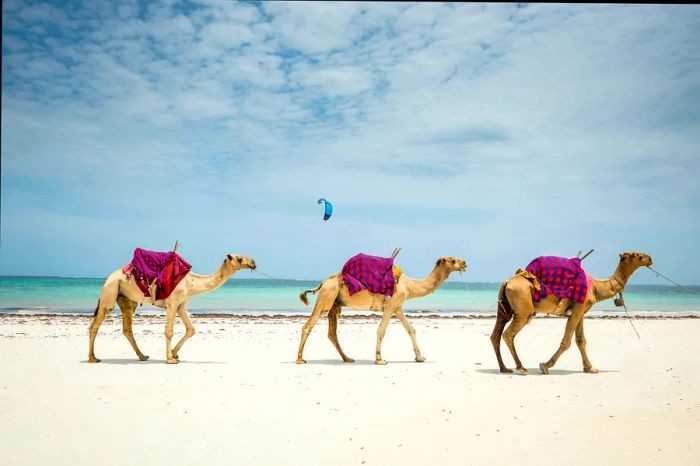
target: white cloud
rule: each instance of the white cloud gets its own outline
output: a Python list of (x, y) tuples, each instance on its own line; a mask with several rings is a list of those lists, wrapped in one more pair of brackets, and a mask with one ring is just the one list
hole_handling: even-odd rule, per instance
[(203, 29), (201, 34), (202, 40), (208, 43), (212, 43), (218, 45), (227, 50), (236, 48), (251, 40), (253, 36), (247, 25), (242, 25), (234, 23), (228, 23), (218, 22), (206, 25)]
[(324, 2), (306, 3), (271, 2), (264, 4), (265, 12), (273, 16), (272, 25), (281, 47), (296, 49), (308, 54), (324, 53), (329, 51), (348, 47), (361, 35), (362, 31), (360, 24), (354, 21), (362, 9), (362, 4), (349, 2), (328, 3)]
[(304, 88), (309, 87), (311, 92), (318, 92), (325, 96), (344, 96), (357, 94), (374, 88), (376, 84), (370, 72), (357, 66), (335, 66), (322, 68), (318, 66), (303, 63), (295, 67), (291, 75), (292, 79)]

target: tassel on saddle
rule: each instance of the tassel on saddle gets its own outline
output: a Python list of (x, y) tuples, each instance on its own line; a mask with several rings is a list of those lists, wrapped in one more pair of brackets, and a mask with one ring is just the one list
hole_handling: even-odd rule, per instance
[(145, 283), (147, 284), (151, 300), (151, 304), (155, 304), (156, 299), (157, 287), (157, 279), (154, 278), (154, 279), (151, 284)]
[(536, 276), (528, 271), (519, 268), (514, 275), (518, 275), (523, 277), (529, 280), (534, 285), (535, 291), (539, 291), (540, 289), (540, 283)]

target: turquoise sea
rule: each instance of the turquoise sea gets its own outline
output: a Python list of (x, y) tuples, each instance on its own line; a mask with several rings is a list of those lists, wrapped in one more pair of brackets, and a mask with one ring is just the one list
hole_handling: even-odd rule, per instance
[[(104, 282), (104, 278), (30, 277), (0, 276), (0, 313), (41, 313), (56, 314), (93, 312)], [(298, 296), (303, 290), (316, 287), (319, 281), (310, 281), (232, 278), (220, 288), (208, 294), (194, 296), (189, 303), (189, 312), (194, 313), (223, 313), (253, 315), (258, 314), (288, 314), (309, 313), (312, 307), (303, 305)], [(447, 314), (495, 314), (498, 283), (471, 283), (450, 281), (428, 296), (408, 301), (405, 306), (406, 312), (437, 312)], [(700, 315), (700, 286), (682, 288), (660, 285), (636, 285), (630, 284), (624, 294), (627, 306), (630, 312), (637, 315)], [(624, 315), (623, 309), (615, 307), (611, 299), (595, 306), (590, 313)], [(137, 312), (163, 312), (153, 306), (144, 304)], [(309, 294), (313, 305), (314, 296)]]

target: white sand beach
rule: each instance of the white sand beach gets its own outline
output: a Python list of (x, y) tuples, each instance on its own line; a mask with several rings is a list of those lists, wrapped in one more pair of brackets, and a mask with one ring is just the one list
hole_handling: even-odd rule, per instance
[[(531, 371), (525, 376), (499, 374), (489, 338), (494, 319), (412, 318), (426, 363), (414, 363), (410, 341), (401, 324), (393, 320), (382, 345), (387, 366), (373, 365), (377, 318), (342, 319), (339, 326), (339, 340), (355, 364), (343, 364), (326, 336), (326, 319), (319, 321), (305, 348), (306, 365), (294, 365), (303, 318), (246, 318), (192, 317), (198, 333), (183, 346), (180, 365), (164, 365), (163, 317), (136, 316), (134, 328), (138, 344), (151, 360), (139, 363), (122, 333), (118, 315), (105, 320), (95, 346), (101, 364), (87, 364), (89, 317), (0, 315), (0, 464), (11, 466), (59, 464), (81, 465), (174, 464), (298, 465), (565, 464), (662, 464), (685, 465), (700, 464), (700, 373), (698, 366), (700, 319), (637, 320), (640, 340), (625, 319), (593, 319), (586, 322), (589, 355), (600, 374), (584, 374), (575, 343), (546, 377), (538, 372), (538, 363), (549, 358), (558, 346), (564, 328), (564, 319), (536, 319), (515, 340), (522, 360)], [(506, 347), (502, 346), (507, 365), (514, 366)], [(177, 322), (176, 339), (184, 332)]]

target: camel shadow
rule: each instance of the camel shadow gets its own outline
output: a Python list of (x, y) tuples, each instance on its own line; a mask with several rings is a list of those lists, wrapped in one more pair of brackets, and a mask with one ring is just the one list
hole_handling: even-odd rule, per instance
[[(374, 360), (361, 360), (357, 359), (352, 363), (346, 363), (339, 359), (313, 360), (308, 360), (307, 358), (305, 366), (314, 365), (326, 365), (339, 366), (343, 365), (348, 366), (377, 366)], [(435, 362), (433, 361), (427, 361), (420, 363), (410, 360), (400, 360), (396, 361), (390, 360), (387, 365), (402, 364), (430, 364)], [(296, 364), (296, 361), (281, 361), (282, 364)]]
[[(162, 364), (166, 364), (166, 360), (162, 359), (149, 359), (145, 361), (140, 361), (137, 359), (102, 359), (98, 364), (127, 365), (145, 365)], [(191, 364), (226, 364), (221, 361), (192, 361), (182, 360), (176, 365)], [(87, 360), (83, 360), (79, 362), (82, 364), (91, 364)]]
[[(539, 375), (559, 375), (586, 374), (583, 370), (550, 369), (548, 374), (542, 374), (539, 368), (528, 368), (528, 372), (524, 374), (520, 374), (518, 370), (513, 369), (513, 374), (501, 373), (499, 369), (495, 368), (496, 369), (476, 369), (476, 372), (492, 375), (516, 376)], [(609, 373), (618, 373), (618, 370), (599, 370), (598, 374)], [(596, 375), (594, 374), (587, 374), (589, 375)]]

